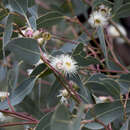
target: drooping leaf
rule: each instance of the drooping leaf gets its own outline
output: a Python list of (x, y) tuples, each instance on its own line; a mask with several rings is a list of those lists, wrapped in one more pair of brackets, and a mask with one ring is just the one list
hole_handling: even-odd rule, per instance
[(8, 49), (14, 53), (17, 58), (24, 61), (29, 64), (36, 64), (40, 59), (40, 50), (39, 50), (37, 41), (33, 39), (29, 38), (19, 38), (12, 40), (8, 43), (7, 48)]
[(114, 5), (113, 10), (116, 11), (118, 10), (123, 3), (123, 0), (114, 0)]
[(97, 31), (97, 35), (98, 35), (101, 47), (102, 51), (103, 52), (105, 57), (107, 57), (107, 50), (104, 36), (103, 28), (100, 26)]
[(37, 23), (37, 27), (38, 29), (41, 28), (46, 28), (51, 27), (59, 22), (63, 19), (63, 15), (60, 13), (56, 11), (50, 11), (52, 12), (47, 12), (47, 13), (39, 17), (36, 22)]
[(126, 74), (122, 74), (118, 80), (116, 81), (119, 83), (121, 90), (122, 95), (123, 94), (127, 93), (130, 89), (130, 73)]
[[(93, 107), (95, 108), (90, 109), (86, 115), (86, 119), (89, 120), (94, 120), (95, 118), (99, 120), (105, 124), (106, 125), (111, 122), (118, 118), (121, 118), (119, 117), (123, 116), (124, 112), (124, 109), (122, 103), (119, 101), (116, 101), (108, 103), (103, 103), (97, 104)], [(100, 129), (104, 127), (98, 123), (94, 122), (93, 123), (89, 123), (84, 126), (90, 129)], [(130, 100), (128, 100), (127, 104), (127, 108), (126, 106), (127, 109), (126, 112), (129, 113), (130, 111)]]
[(41, 118), (39, 124), (36, 126), (36, 130), (50, 130), (50, 121), (53, 113), (51, 112), (47, 114)]
[(71, 130), (70, 127), (70, 117), (68, 109), (63, 105), (59, 105), (53, 115), (51, 121), (51, 130), (62, 130), (60, 129), (65, 130)]
[[(26, 96), (32, 91), (32, 89), (34, 86), (36, 79), (37, 78), (32, 77), (24, 81), (13, 91), (12, 92), (9, 97), (10, 102), (12, 106), (14, 106), (20, 103), (25, 97)], [(1, 110), (9, 108), (9, 107), (7, 99), (6, 100), (0, 103), (0, 108)]]
[(9, 0), (9, 3), (11, 7), (11, 10), (12, 8), (14, 12), (15, 11), (23, 15), (25, 15), (27, 11), (28, 5), (28, 0), (20, 1), (22, 0)]
[(100, 62), (95, 58), (90, 56), (86, 58), (83, 57), (79, 55), (76, 55), (72, 57), (74, 57), (74, 58), (77, 62), (79, 66), (84, 66), (82, 67), (87, 66), (88, 66), (92, 64), (95, 65), (96, 64), (100, 64)]
[(75, 48), (72, 55), (75, 56), (73, 55), (78, 55), (82, 52), (80, 51), (83, 51), (84, 46), (83, 43), (79, 43)]
[(128, 3), (127, 3), (123, 5), (117, 10), (115, 15), (119, 18), (124, 18), (130, 16), (130, 2)]
[(93, 8), (95, 8), (100, 5), (103, 4), (108, 6), (112, 6), (113, 4), (113, 3), (107, 0), (94, 0), (93, 3)]
[(11, 15), (9, 15), (7, 19), (7, 22), (4, 30), (3, 39), (3, 47), (5, 47), (8, 43), (9, 42), (13, 31), (13, 25), (12, 24), (13, 20), (13, 16)]

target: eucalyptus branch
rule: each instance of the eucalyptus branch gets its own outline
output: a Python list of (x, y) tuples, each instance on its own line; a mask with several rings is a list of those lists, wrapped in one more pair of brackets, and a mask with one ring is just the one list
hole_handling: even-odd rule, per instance
[[(63, 81), (58, 77), (61, 76), (64, 80), (66, 83), (68, 85), (69, 89), (65, 85), (64, 86), (68, 91), (71, 94), (72, 97), (74, 97), (75, 100), (76, 100), (76, 102), (79, 104), (81, 103), (81, 100), (79, 96), (75, 91), (70, 83), (67, 80), (60, 72), (58, 71), (54, 67), (50, 65), (50, 63), (46, 59), (44, 56), (43, 53), (42, 49), (40, 48), (41, 58), (45, 64), (46, 63), (50, 69), (53, 70), (54, 73), (58, 79), (61, 83), (64, 84)], [(71, 92), (69, 91), (70, 88)], [(73, 96), (74, 93), (74, 96)], [(57, 74), (59, 74), (57, 75)], [(60, 75), (58, 76), (58, 75)], [(74, 97), (75, 96), (75, 97)]]

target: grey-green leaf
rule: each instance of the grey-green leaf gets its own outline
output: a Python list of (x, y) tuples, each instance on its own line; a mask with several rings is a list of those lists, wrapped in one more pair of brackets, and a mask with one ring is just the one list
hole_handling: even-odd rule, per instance
[(16, 57), (20, 60), (22, 60), (29, 64), (33, 64), (37, 63), (40, 59), (40, 52), (37, 41), (33, 39), (29, 38), (18, 38), (13, 40), (12, 40), (8, 43), (7, 48), (8, 49), (14, 53)]
[(36, 130), (50, 130), (50, 121), (53, 113), (51, 112), (42, 117), (39, 123), (36, 127)]
[[(94, 120), (95, 118), (101, 121), (106, 125), (109, 125), (107, 124), (122, 116), (124, 112), (124, 109), (122, 103), (119, 101), (115, 101), (113, 102), (107, 103), (103, 103), (95, 105), (94, 108), (93, 108), (90, 110), (89, 111), (86, 115), (86, 119), (89, 120)], [(93, 123), (89, 123), (85, 125), (87, 128), (94, 129), (100, 129), (104, 127), (100, 125), (99, 124), (95, 122)], [(126, 110), (127, 114), (130, 110), (130, 100), (128, 100)]]
[(14, 11), (15, 11), (23, 15), (25, 15), (27, 11), (28, 1), (29, 0), (9, 0), (9, 3), (11, 7), (13, 10)]
[(119, 18), (124, 18), (130, 16), (130, 2), (128, 3), (123, 5), (117, 10), (115, 15)]
[[(24, 81), (10, 94), (9, 99), (12, 106), (19, 104), (25, 97), (26, 96), (32, 91), (32, 89), (34, 86), (36, 79), (37, 78), (32, 77)], [(8, 102), (6, 99), (5, 101), (0, 103), (0, 108), (1, 110), (9, 108)]]
[(38, 29), (41, 28), (47, 28), (51, 27), (56, 24), (60, 22), (63, 18), (63, 15), (60, 13), (56, 11), (51, 11), (49, 12), (48, 12), (45, 14), (39, 17), (36, 22), (37, 23), (37, 27)]
[(11, 37), (13, 30), (13, 25), (12, 24), (13, 20), (13, 16), (11, 15), (9, 15), (7, 19), (7, 22), (4, 30), (3, 39), (3, 47), (5, 47), (8, 43)]
[(69, 112), (66, 106), (62, 105), (59, 105), (53, 115), (51, 121), (51, 130), (70, 130), (70, 117)]

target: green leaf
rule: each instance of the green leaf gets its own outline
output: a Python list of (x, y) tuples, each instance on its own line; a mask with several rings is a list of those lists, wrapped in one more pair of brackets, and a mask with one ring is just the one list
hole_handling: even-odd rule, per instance
[(108, 6), (112, 6), (113, 4), (113, 3), (107, 0), (94, 0), (93, 3), (93, 8), (95, 8), (100, 5), (103, 4), (107, 5)]
[(117, 81), (119, 84), (121, 89), (121, 93), (124, 94), (128, 92), (129, 90), (130, 92), (130, 73), (126, 74), (122, 74), (118, 80)]
[(79, 55), (74, 55), (76, 56), (73, 56), (76, 61), (77, 61), (78, 65), (84, 67), (84, 66), (88, 66), (92, 64), (94, 65), (95, 64), (100, 64), (100, 62), (95, 58), (90, 56), (86, 58), (83, 57)]
[(12, 15), (9, 15), (7, 19), (7, 22), (5, 26), (3, 37), (3, 47), (5, 47), (8, 43), (9, 42), (12, 35), (13, 29), (13, 25), (12, 24), (13, 20), (12, 17), (13, 19)]
[(100, 26), (97, 31), (97, 35), (98, 35), (101, 47), (105, 57), (107, 57), (107, 50), (104, 36), (103, 28)]
[(38, 29), (41, 28), (47, 28), (51, 27), (56, 24), (60, 22), (63, 18), (63, 15), (60, 13), (56, 11), (51, 11), (49, 12), (48, 12), (45, 14), (39, 17), (36, 22), (37, 23), (37, 27)]
[(0, 11), (0, 21), (8, 15), (9, 11), (8, 9), (4, 9)]
[[(26, 96), (32, 91), (32, 89), (34, 86), (36, 79), (37, 78), (32, 77), (28, 79), (23, 82), (13, 91), (12, 92), (9, 97), (10, 102), (12, 106), (19, 104), (21, 101), (22, 103), (22, 101), (25, 97)], [(0, 103), (0, 108), (1, 110), (9, 108), (8, 102), (7, 99), (6, 100)]]
[(95, 93), (99, 95), (106, 96), (104, 95), (110, 96), (110, 94), (113, 98), (118, 99), (120, 98), (120, 87), (119, 83), (113, 80), (114, 79), (106, 78), (107, 77), (101, 74), (95, 74), (97, 75), (92, 75), (88, 80), (85, 85)]
[(39, 74), (48, 67), (46, 65), (42, 63), (43, 64), (38, 65), (33, 71), (30, 76), (33, 76), (31, 77), (36, 76)]
[(84, 105), (82, 103), (79, 108), (79, 109), (76, 119), (73, 120), (73, 121), (72, 129), (70, 130), (74, 129), (72, 130), (80, 130), (81, 125), (80, 127), (80, 125), (82, 118), (84, 115)]
[(123, 0), (114, 0), (114, 5), (113, 10), (116, 11), (118, 10), (123, 3)]
[(112, 79), (107, 78), (103, 80), (102, 81), (105, 87), (110, 94), (112, 96), (116, 99), (120, 99), (120, 86), (117, 82)]
[(79, 43), (74, 50), (72, 55), (75, 56), (73, 55), (78, 55), (82, 52), (80, 51), (83, 51), (84, 45), (83, 43)]
[(25, 97), (23, 101), (19, 104), (17, 106), (18, 111), (20, 109), (21, 111), (21, 108), (23, 112), (24, 111), (29, 114), (36, 118), (37, 119), (41, 119), (42, 118), (44, 114), (40, 108), (39, 110), (39, 106), (37, 102), (35, 104), (34, 100), (31, 99), (30, 95), (29, 95)]
[(72, 81), (77, 84), (77, 85), (79, 88), (79, 92), (80, 96), (84, 102), (88, 104), (92, 104), (93, 102), (91, 94), (88, 88), (85, 88), (82, 83), (80, 76), (78, 74), (74, 74), (76, 75), (69, 76), (68, 80)]
[(22, 0), (9, 0), (9, 3), (11, 7), (13, 10), (14, 11), (15, 11), (23, 15), (25, 15), (27, 11), (28, 6), (27, 8), (28, 2), (28, 0), (20, 1)]
[(68, 109), (63, 105), (59, 105), (53, 115), (51, 121), (51, 130), (72, 130), (70, 129), (70, 125), (71, 121), (70, 123), (70, 117)]
[[(90, 109), (86, 115), (86, 119), (89, 120), (94, 120), (95, 118), (101, 121), (106, 125), (108, 125), (108, 124), (116, 119), (121, 117), (121, 115), (122, 117), (124, 113), (124, 109), (122, 103), (119, 101), (116, 101), (108, 103), (103, 103), (97, 104), (93, 107), (95, 108)], [(89, 123), (85, 125), (87, 128), (94, 129), (99, 129), (103, 128), (103, 126), (95, 122), (93, 123)], [(130, 101), (129, 99), (127, 103), (126, 109), (127, 115), (130, 111)]]
[(14, 53), (17, 58), (24, 61), (29, 64), (33, 64), (37, 63), (40, 59), (40, 50), (39, 50), (37, 41), (33, 39), (29, 38), (18, 38), (13, 40), (12, 40), (8, 43), (7, 48), (8, 49)]
[(130, 2), (128, 3), (123, 5), (117, 10), (115, 15), (119, 18), (124, 18), (130, 16)]
[(37, 125), (35, 130), (50, 130), (50, 121), (53, 113), (51, 112), (47, 114), (41, 118), (39, 124)]

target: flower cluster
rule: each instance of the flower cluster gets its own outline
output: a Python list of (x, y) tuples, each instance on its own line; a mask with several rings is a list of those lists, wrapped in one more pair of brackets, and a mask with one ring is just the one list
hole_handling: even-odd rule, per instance
[(100, 5), (98, 8), (98, 10), (94, 11), (90, 16), (88, 20), (88, 23), (92, 26), (90, 27), (96, 28), (100, 26), (106, 26), (108, 24), (108, 20), (110, 17), (111, 11), (112, 10), (104, 5)]
[[(48, 32), (44, 32), (41, 30), (34, 30), (29, 27), (23, 30), (21, 30), (22, 34), (26, 37), (28, 37), (33, 38), (37, 40), (39, 44), (43, 44), (44, 40), (45, 42), (51, 39), (51, 34)], [(21, 35), (20, 33), (20, 37), (24, 37)]]
[[(69, 55), (64, 55), (66, 54), (59, 55), (55, 57), (47, 54), (45, 52), (44, 55), (45, 59), (47, 59), (52, 67), (58, 71), (64, 74), (64, 75), (71, 74), (69, 75), (74, 74), (77, 72), (78, 66), (76, 61)], [(40, 59), (35, 65), (35, 67), (44, 62)], [(34, 70), (32, 69), (28, 69), (27, 72), (29, 76), (32, 72)]]
[(75, 74), (77, 70), (78, 66), (77, 67), (77, 63), (71, 56), (67, 55), (63, 55), (62, 53), (62, 55), (54, 57), (51, 59), (51, 64), (57, 71), (62, 72), (66, 75), (69, 74)]

